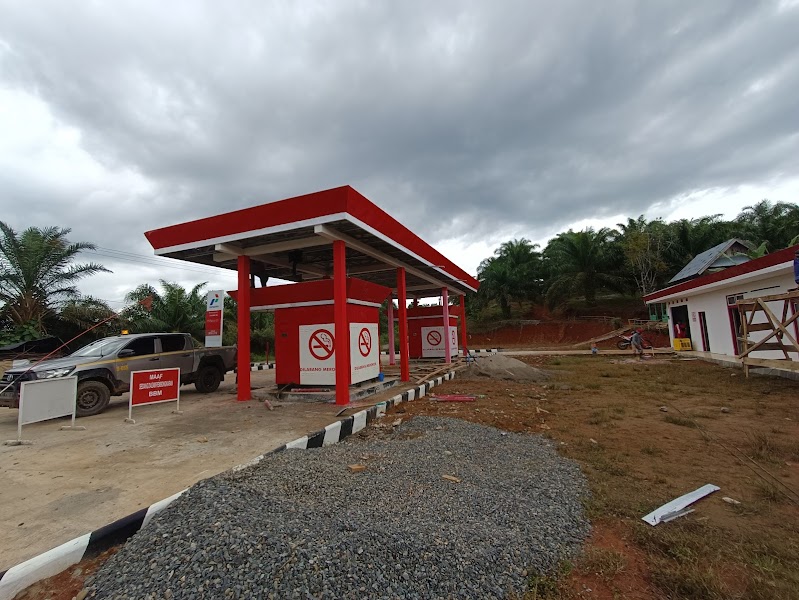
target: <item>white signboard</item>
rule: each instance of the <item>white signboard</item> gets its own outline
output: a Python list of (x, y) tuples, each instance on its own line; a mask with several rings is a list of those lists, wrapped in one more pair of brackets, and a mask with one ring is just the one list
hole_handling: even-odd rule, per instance
[(378, 325), (374, 323), (350, 323), (350, 350), (351, 380), (353, 384), (378, 377), (380, 372)]
[(21, 430), (23, 425), (65, 416), (72, 416), (74, 427), (77, 389), (77, 377), (73, 376), (25, 382), (21, 384), (18, 419), (18, 439), (21, 439)]
[[(422, 357), (428, 358), (441, 357), (445, 357), (445, 341), (443, 337), (444, 329), (443, 325), (436, 327), (421, 327)], [(450, 342), (450, 357), (458, 355), (457, 332), (457, 326), (449, 326)]]
[(299, 381), (301, 385), (335, 384), (335, 324), (322, 324), (318, 325), (299, 325), (299, 364), (300, 372)]
[[(335, 356), (336, 344), (334, 324), (307, 325), (299, 325), (299, 351), (300, 385), (332, 385), (336, 383), (335, 372)], [(356, 383), (379, 377), (380, 372), (378, 326), (374, 323), (350, 323), (350, 371), (351, 383)]]
[(208, 291), (206, 302), (205, 334), (205, 347), (222, 347), (222, 342), (223, 326), (224, 294), (223, 290)]

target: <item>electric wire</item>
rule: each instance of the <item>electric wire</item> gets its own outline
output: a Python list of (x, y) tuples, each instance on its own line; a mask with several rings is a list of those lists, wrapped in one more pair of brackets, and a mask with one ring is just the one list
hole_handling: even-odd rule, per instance
[(130, 252), (97, 246), (94, 250), (85, 250), (81, 253), (100, 256), (114, 260), (118, 260), (135, 263), (147, 266), (152, 266), (165, 268), (169, 268), (177, 270), (218, 276), (221, 275), (219, 269), (225, 269), (221, 267), (206, 266), (164, 257), (142, 255)]

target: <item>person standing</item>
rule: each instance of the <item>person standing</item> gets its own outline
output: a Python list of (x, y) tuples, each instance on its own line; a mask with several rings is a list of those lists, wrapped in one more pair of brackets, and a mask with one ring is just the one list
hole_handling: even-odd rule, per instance
[(643, 352), (643, 339), (641, 333), (641, 329), (636, 329), (631, 337), (631, 346), (635, 355), (638, 357), (638, 360), (642, 360)]

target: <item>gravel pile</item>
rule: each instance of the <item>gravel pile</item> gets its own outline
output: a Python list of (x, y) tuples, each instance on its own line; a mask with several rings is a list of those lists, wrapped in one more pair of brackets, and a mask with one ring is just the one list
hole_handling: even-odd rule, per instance
[[(580, 503), (588, 488), (576, 464), (557, 455), (551, 442), (539, 436), (509, 433), (455, 419), (417, 417), (386, 434), (358, 435), (330, 448), (286, 451), (269, 457), (253, 467), (200, 482), (160, 514), (102, 567), (89, 585), (92, 597), (113, 599), (242, 598), (500, 598), (524, 590), (530, 575), (555, 571), (560, 560), (576, 554), (590, 529)], [(347, 465), (366, 465), (364, 472), (351, 473)]]
[(505, 380), (519, 382), (538, 382), (547, 380), (551, 377), (547, 372), (532, 366), (512, 357), (497, 354), (484, 357), (480, 356), (465, 369), (458, 374), (458, 379), (466, 379), (489, 378), (497, 380)]

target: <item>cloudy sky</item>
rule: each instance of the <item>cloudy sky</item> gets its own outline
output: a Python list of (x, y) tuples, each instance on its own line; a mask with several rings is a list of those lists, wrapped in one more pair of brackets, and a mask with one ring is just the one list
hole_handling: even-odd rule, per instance
[(212, 287), (233, 288), (234, 277), (211, 267), (172, 268), (166, 259), (155, 259), (142, 233), (147, 229), (349, 183), (470, 271), (503, 240), (522, 235), (540, 243), (567, 227), (614, 224), (626, 216), (681, 218), (719, 212), (731, 217), (759, 199), (799, 200), (799, 6), (797, 0), (615, 1), (367, 1), (196, 2), (0, 0), (0, 218), (16, 228), (53, 225), (72, 228), (74, 239), (95, 242), (101, 252), (90, 256), (115, 271), (86, 281), (82, 288), (120, 307), (124, 294), (137, 284), (163, 277), (189, 284), (208, 280)]

